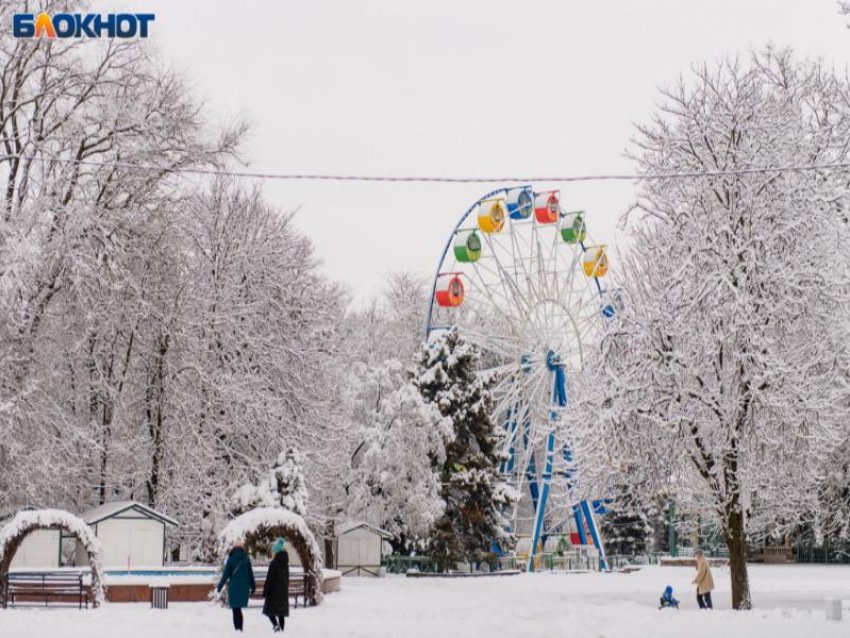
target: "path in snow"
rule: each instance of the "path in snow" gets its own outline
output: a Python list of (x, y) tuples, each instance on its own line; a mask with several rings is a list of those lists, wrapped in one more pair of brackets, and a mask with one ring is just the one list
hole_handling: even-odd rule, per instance
[[(652, 567), (630, 574), (545, 574), (498, 578), (446, 580), (393, 577), (382, 579), (343, 579), (343, 591), (326, 597), (322, 607), (292, 610), (286, 636), (318, 638), (360, 637), (379, 638), (521, 637), (654, 638), (799, 638), (810, 635), (825, 638), (850, 636), (850, 566), (751, 566), (752, 593), (757, 609), (749, 613), (730, 610), (728, 569), (715, 569), (717, 611), (699, 612), (689, 583), (695, 570), (688, 567)], [(0, 636), (20, 638), (215, 638), (233, 635), (228, 611), (205, 603), (172, 604), (169, 610), (150, 610), (146, 605), (108, 604), (98, 611), (20, 609), (0, 611)], [(247, 610), (245, 635), (272, 635), (270, 626), (257, 607)], [(831, 595), (845, 598), (845, 619), (840, 622), (825, 621), (823, 599)], [(683, 602), (681, 611), (656, 609), (658, 597), (669, 583)]]

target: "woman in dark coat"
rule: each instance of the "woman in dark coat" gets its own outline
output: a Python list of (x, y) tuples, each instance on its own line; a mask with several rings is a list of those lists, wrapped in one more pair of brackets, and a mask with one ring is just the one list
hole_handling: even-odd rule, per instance
[(263, 614), (269, 617), (275, 632), (283, 632), (285, 625), (285, 619), (289, 614), (289, 559), (288, 554), (285, 550), (285, 542), (283, 538), (278, 538), (272, 546), (273, 559), (269, 567), (263, 590), (264, 603)]
[(232, 610), (234, 628), (238, 631), (243, 631), (243, 620), (242, 609), (248, 606), (249, 599), (256, 589), (256, 584), (250, 559), (241, 544), (236, 544), (231, 551), (225, 565), (221, 579), (217, 587), (218, 593), (222, 590), (225, 584), (228, 584), (228, 605)]

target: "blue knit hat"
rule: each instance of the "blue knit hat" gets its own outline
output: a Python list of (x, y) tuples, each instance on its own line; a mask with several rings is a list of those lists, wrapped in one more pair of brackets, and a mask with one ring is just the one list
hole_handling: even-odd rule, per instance
[(276, 539), (272, 546), (272, 554), (275, 555), (283, 551), (285, 547), (285, 539), (281, 537)]

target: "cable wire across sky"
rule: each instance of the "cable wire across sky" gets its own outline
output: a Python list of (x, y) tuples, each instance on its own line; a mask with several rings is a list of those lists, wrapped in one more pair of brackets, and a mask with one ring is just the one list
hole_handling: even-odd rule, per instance
[(809, 172), (850, 169), (850, 162), (736, 169), (671, 173), (622, 174), (615, 173), (562, 176), (517, 176), (488, 177), (454, 176), (358, 175), (262, 172), (188, 167), (174, 168), (158, 165), (147, 165), (116, 161), (99, 162), (91, 160), (69, 158), (25, 157), (19, 154), (0, 154), (0, 161), (19, 159), (47, 163), (51, 162), (105, 168), (110, 168), (179, 174), (222, 176), (267, 180), (331, 182), (438, 183), (464, 184), (471, 183), (538, 183), (542, 182), (559, 183), (605, 181), (640, 181), (674, 179), (693, 179), (740, 175), (750, 175), (795, 172)]

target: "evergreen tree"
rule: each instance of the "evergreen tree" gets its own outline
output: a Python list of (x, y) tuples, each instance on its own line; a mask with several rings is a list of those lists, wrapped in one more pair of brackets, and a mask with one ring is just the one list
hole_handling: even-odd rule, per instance
[(435, 524), (430, 538), (430, 553), (440, 571), (451, 569), (460, 560), (476, 561), (485, 559), (491, 551), (493, 541), (497, 539), (504, 547), (514, 541), (506, 531), (506, 522), (500, 511), (516, 499), (514, 491), (500, 480), (497, 466), (503, 458), (498, 448), (498, 437), (490, 417), (494, 407), (494, 400), (489, 385), (490, 380), (477, 374), (480, 355), (475, 347), (463, 341), (455, 330), (450, 330), (429, 346), (423, 346), (415, 358), (416, 367), (412, 381), (427, 402), (435, 404), (443, 415), (451, 420), (454, 437), (446, 443), (444, 459), (432, 459), (441, 479), (441, 494), (446, 509)]
[(248, 483), (240, 487), (233, 495), (231, 513), (235, 516), (259, 507), (277, 507), (288, 510), (301, 516), (306, 516), (308, 497), (304, 475), (304, 456), (294, 447), (290, 447), (279, 455), (274, 466), (265, 477), (256, 484)]
[(645, 553), (653, 533), (653, 528), (650, 521), (650, 512), (635, 502), (628, 485), (618, 485), (613, 500), (607, 505), (608, 513), (601, 519), (601, 530), (606, 550), (609, 555), (632, 555)]
[(271, 472), (271, 476), (280, 506), (302, 516), (306, 516), (308, 496), (304, 474), (304, 456), (294, 447), (290, 447), (279, 455), (275, 466)]

